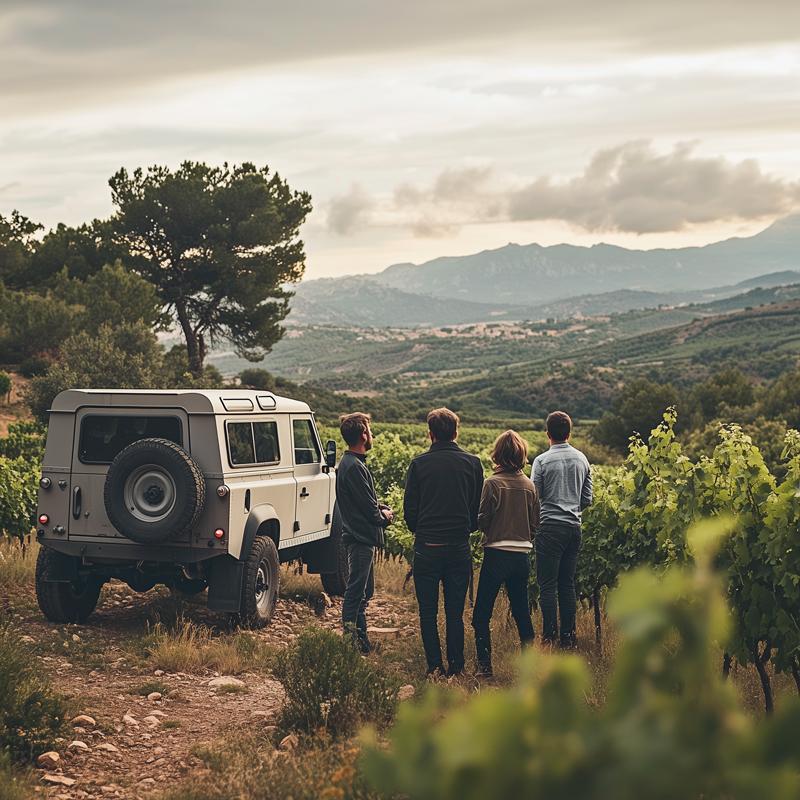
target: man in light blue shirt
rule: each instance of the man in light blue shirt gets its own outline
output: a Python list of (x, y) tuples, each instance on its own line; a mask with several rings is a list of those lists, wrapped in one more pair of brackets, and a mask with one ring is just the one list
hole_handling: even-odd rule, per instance
[(543, 622), (542, 641), (554, 643), (558, 639), (562, 647), (574, 649), (576, 610), (575, 571), (581, 540), (581, 512), (592, 503), (592, 482), (590, 465), (584, 454), (568, 443), (572, 428), (571, 418), (564, 411), (556, 411), (547, 416), (546, 425), (550, 448), (533, 461), (532, 478), (540, 500), (540, 524), (535, 537), (536, 568)]

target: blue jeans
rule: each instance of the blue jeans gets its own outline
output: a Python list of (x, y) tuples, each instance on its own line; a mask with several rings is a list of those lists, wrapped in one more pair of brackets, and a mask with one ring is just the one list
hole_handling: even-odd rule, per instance
[(537, 580), (540, 591), (540, 603), (543, 619), (542, 640), (554, 642), (558, 637), (562, 646), (574, 647), (576, 634), (576, 602), (575, 577), (577, 558), (581, 541), (581, 531), (579, 527), (567, 525), (544, 525), (536, 532), (535, 541)]
[(530, 555), (526, 552), (514, 552), (485, 547), (472, 621), (475, 634), (477, 662), (482, 673), (491, 674), (491, 655), (490, 622), (496, 598), (501, 586), (505, 585), (509, 600), (511, 613), (515, 621), (522, 645), (528, 644), (534, 640), (534, 630), (531, 617), (528, 598), (528, 586), (530, 570)]
[(472, 567), (471, 557), (468, 542), (450, 545), (434, 546), (415, 544), (413, 570), (415, 590), (419, 608), (421, 634), (429, 673), (443, 669), (440, 639), (438, 629), (439, 585), (443, 585), (446, 628), (446, 643), (448, 666), (447, 674), (452, 675), (462, 673), (464, 666), (464, 634), (463, 613)]
[(373, 568), (375, 547), (357, 542), (351, 542), (346, 545), (349, 571), (347, 586), (344, 595), (342, 607), (342, 620), (345, 633), (351, 636), (358, 649), (365, 653), (369, 652), (371, 648), (367, 633), (366, 608), (374, 593), (374, 573)]

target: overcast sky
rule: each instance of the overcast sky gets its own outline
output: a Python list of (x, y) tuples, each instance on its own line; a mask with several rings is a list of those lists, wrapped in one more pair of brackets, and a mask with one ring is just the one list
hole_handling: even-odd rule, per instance
[(308, 252), (307, 278), (376, 271), (392, 263), (472, 252), (508, 243), (609, 242), (636, 247), (677, 246), (754, 232), (800, 206), (800, 3), (795, 0), (674, 0), (670, 3), (622, 0), (463, 0), (392, 3), (369, 0), (226, 1), (205, 0), (0, 0), (0, 214), (16, 209), (48, 226), (107, 216), (112, 211), (107, 180), (120, 166), (173, 165), (185, 159), (268, 164), (313, 196), (314, 210), (303, 230)]

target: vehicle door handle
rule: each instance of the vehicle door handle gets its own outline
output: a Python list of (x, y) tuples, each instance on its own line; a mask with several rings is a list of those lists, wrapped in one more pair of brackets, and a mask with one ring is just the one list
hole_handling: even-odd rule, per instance
[(81, 488), (78, 486), (73, 487), (72, 508), (72, 515), (75, 520), (79, 519), (81, 514), (82, 496)]
[(302, 498), (305, 498), (311, 495), (308, 492), (306, 487), (303, 487), (303, 488), (299, 496)]

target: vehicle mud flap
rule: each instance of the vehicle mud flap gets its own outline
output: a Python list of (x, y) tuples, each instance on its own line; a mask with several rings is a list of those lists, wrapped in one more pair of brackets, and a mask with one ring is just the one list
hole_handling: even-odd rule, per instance
[(302, 551), (302, 559), (307, 568), (308, 572), (313, 574), (335, 572), (337, 568), (337, 555), (338, 539), (328, 536), (303, 546)]
[(239, 613), (241, 604), (243, 571), (244, 563), (226, 553), (211, 560), (208, 565), (208, 607), (210, 611), (220, 612)]
[(79, 574), (80, 558), (68, 555), (51, 550), (49, 557), (46, 562), (46, 572), (42, 577), (49, 582), (73, 582), (79, 580)]

